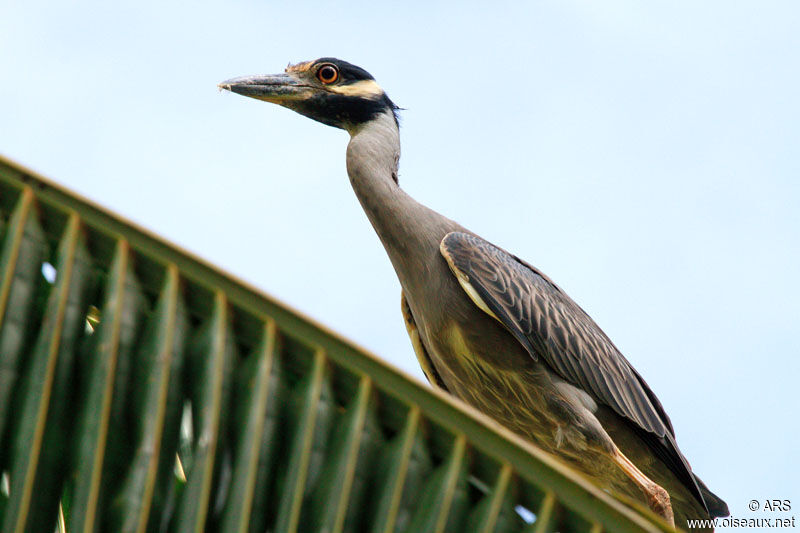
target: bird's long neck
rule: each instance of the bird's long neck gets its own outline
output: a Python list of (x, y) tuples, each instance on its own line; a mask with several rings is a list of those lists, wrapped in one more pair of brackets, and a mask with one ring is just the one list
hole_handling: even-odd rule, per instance
[(439, 241), (456, 224), (415, 201), (398, 186), (397, 174), (400, 151), (399, 131), (391, 110), (387, 112), (351, 131), (351, 139), (347, 149), (347, 168), (351, 183), (362, 206), (385, 248), (401, 281), (418, 279), (418, 269), (425, 268), (424, 259), (438, 253)]

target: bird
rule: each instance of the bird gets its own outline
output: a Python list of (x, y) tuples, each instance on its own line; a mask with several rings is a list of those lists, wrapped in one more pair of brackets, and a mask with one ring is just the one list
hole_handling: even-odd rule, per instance
[(417, 360), (430, 383), (467, 403), (585, 475), (603, 489), (643, 503), (669, 523), (686, 527), (686, 519), (706, 519), (728, 515), (727, 505), (696, 476), (677, 445), (673, 425), (658, 398), (637, 371), (587, 313), (539, 269), (415, 200), (399, 186), (398, 171), (400, 151), (399, 109), (372, 75), (362, 68), (332, 56), (288, 65), (282, 74), (237, 77), (219, 83), (220, 89), (282, 106), (321, 123), (347, 131), (350, 136), (346, 151), (346, 169), (354, 192), (385, 249), (401, 285), (401, 311)]

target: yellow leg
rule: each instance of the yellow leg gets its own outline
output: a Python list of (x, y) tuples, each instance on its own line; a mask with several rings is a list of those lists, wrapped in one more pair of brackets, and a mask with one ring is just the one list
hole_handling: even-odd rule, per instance
[(662, 517), (670, 524), (674, 527), (674, 519), (673, 512), (669, 495), (667, 491), (644, 475), (634, 464), (616, 448), (613, 459), (622, 469), (640, 488), (643, 492), (651, 510)]

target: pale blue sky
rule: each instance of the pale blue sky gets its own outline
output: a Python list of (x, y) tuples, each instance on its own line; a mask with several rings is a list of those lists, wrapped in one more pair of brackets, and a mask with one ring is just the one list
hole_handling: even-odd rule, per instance
[(586, 1), (515, 3), (406, 3), (382, 7), (373, 2), (343, 4), (234, 2), (3, 2), (0, 28), (0, 151), (231, 271), (421, 378), (400, 317), (398, 282), (347, 181), (343, 157), (348, 135), (265, 103), (217, 92), (215, 83), (234, 76), (282, 71), (286, 63), (334, 55), (368, 69), (403, 111), (401, 183), (416, 198), (543, 269), (595, 318), (656, 391), (674, 421), (680, 446), (702, 478), (729, 503), (733, 516), (750, 518), (749, 499), (790, 498), (800, 514), (798, 382), (800, 375), (800, 103), (800, 8), (796, 2), (598, 2)]

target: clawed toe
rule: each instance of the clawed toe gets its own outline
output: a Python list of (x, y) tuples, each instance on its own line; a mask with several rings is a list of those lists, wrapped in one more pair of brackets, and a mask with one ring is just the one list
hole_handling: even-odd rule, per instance
[(648, 503), (650, 508), (657, 514), (665, 519), (668, 523), (674, 527), (674, 517), (669, 494), (663, 488), (656, 484), (652, 484), (651, 491), (648, 495)]

